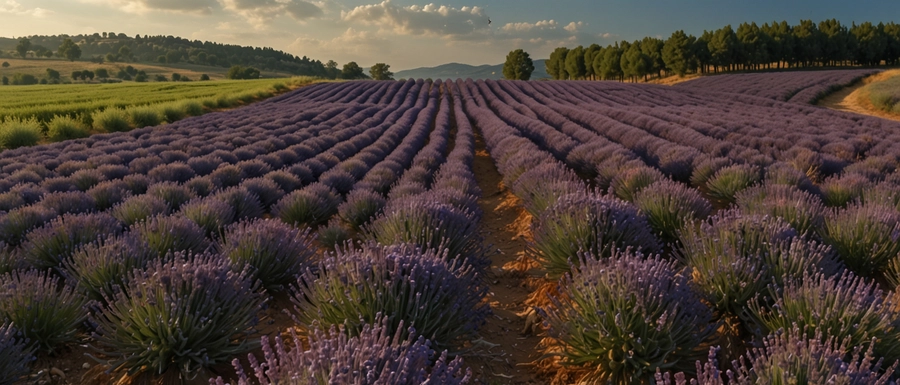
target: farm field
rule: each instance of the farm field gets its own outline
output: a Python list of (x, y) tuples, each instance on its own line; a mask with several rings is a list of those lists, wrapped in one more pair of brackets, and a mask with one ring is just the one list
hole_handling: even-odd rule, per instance
[(894, 290), (900, 282), (900, 172), (900, 123), (811, 106), (821, 91), (843, 85), (864, 73), (802, 72), (788, 87), (783, 79), (702, 78), (671, 86), (604, 82), (434, 81), (321, 83), (311, 85), (238, 109), (211, 113), (159, 126), (0, 152), (0, 318), (12, 322), (0, 330), (0, 375), (26, 377), (65, 368), (68, 383), (154, 380), (193, 383), (274, 383), (292, 378), (326, 378), (344, 384), (377, 377), (386, 383), (681, 383), (686, 378), (713, 385), (719, 370), (735, 370), (737, 383), (756, 383), (787, 358), (817, 354), (816, 377), (890, 379), (900, 354), (900, 312)]
[[(70, 61), (63, 59), (32, 59), (2, 58), (0, 62), (9, 62), (9, 67), (0, 67), (0, 77), (5, 76), (12, 78), (16, 73), (32, 75), (40, 79), (46, 77), (46, 69), (51, 68), (61, 73), (63, 79), (70, 79), (70, 74), (74, 71), (105, 69), (113, 76), (128, 66), (132, 66), (139, 71), (144, 71), (152, 80), (155, 75), (162, 75), (170, 79), (173, 73), (178, 73), (194, 81), (199, 80), (202, 75), (206, 74), (213, 80), (224, 80), (229, 68), (184, 63), (164, 64), (133, 62), (110, 62), (99, 64), (86, 61)], [(285, 78), (293, 76), (287, 73), (264, 71), (260, 75), (265, 78)]]

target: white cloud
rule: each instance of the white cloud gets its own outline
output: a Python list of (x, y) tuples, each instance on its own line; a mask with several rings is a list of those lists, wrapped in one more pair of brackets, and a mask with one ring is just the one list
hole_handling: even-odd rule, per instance
[(304, 55), (316, 58), (322, 61), (333, 60), (340, 62), (355, 61), (364, 66), (366, 60), (374, 60), (374, 58), (382, 58), (389, 57), (392, 49), (392, 41), (373, 32), (348, 28), (344, 33), (332, 39), (319, 39), (307, 36), (298, 38), (287, 47), (289, 51), (302, 53)]
[(12, 0), (7, 0), (0, 4), (0, 14), (9, 14), (25, 16), (44, 17), (52, 14), (52, 11), (38, 7), (29, 9), (24, 7), (16, 1)]
[(322, 3), (317, 3), (301, 0), (219, 0), (225, 9), (236, 13), (244, 17), (251, 23), (259, 28), (263, 28), (274, 18), (281, 15), (287, 15), (298, 21), (314, 18), (323, 15), (323, 7)]
[(359, 6), (349, 11), (342, 11), (341, 16), (342, 20), (349, 22), (356, 22), (363, 25), (376, 26), (384, 30), (389, 30), (399, 35), (414, 35), (435, 36), (453, 39), (469, 39), (489, 33), (489, 20), (482, 8), (465, 6), (458, 8), (442, 5), (429, 4), (424, 6), (415, 5), (403, 7), (393, 4), (390, 0), (386, 0), (379, 4)]
[(556, 30), (559, 24), (554, 20), (543, 20), (534, 23), (522, 22), (512, 23), (508, 23), (501, 27), (501, 31), (509, 33), (516, 33), (529, 32), (535, 30)]
[(130, 13), (139, 14), (144, 14), (155, 11), (202, 14), (210, 14), (213, 10), (218, 8), (218, 4), (216, 0), (80, 0), (81, 2), (86, 3), (105, 5)]
[(584, 26), (584, 22), (578, 21), (580, 22), (571, 22), (563, 28), (567, 31), (571, 33), (576, 33)]

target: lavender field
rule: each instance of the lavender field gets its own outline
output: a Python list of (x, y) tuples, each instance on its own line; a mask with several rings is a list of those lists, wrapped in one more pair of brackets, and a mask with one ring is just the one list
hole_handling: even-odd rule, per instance
[[(863, 71), (798, 73), (792, 84), (771, 76), (746, 82), (737, 75), (704, 78), (676, 87), (608, 82), (426, 81), (318, 83), (244, 108), (185, 119), (172, 124), (0, 152), (0, 379), (23, 380), (43, 369), (37, 365), (86, 343), (109, 376), (219, 384), (334, 383), (490, 383), (465, 363), (474, 341), (492, 340), (479, 332), (491, 318), (491, 275), (497, 254), (480, 225), (483, 175), (475, 173), (476, 148), (483, 145), (503, 179), (487, 183), (501, 183), (532, 219), (525, 254), (533, 263), (532, 273), (556, 288), (531, 310), (540, 318), (541, 345), (527, 348), (557, 373), (532, 373), (538, 383), (574, 378), (587, 383), (768, 383), (784, 381), (883, 383), (893, 380), (900, 353), (900, 310), (894, 290), (900, 282), (900, 123), (806, 105), (823, 89), (867, 74)], [(273, 311), (289, 321), (270, 319)], [(261, 331), (274, 323), (280, 330)]]

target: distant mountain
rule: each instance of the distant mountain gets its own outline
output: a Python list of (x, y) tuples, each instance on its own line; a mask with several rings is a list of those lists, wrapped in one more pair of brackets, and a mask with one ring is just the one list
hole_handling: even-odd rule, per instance
[[(460, 78), (464, 79), (468, 78), (475, 79), (503, 79), (502, 68), (504, 64), (492, 65), (485, 65), (475, 66), (466, 64), (454, 63), (450, 63), (434, 67), (425, 67), (399, 71), (394, 73), (394, 79), (424, 79), (428, 78), (435, 79), (453, 79)], [(546, 73), (545, 60), (534, 60), (534, 65), (535, 69), (531, 77), (532, 80), (552, 78)]]

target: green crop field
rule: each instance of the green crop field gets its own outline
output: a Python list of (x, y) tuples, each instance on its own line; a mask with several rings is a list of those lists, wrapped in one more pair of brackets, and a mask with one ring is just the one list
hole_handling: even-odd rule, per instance
[(314, 82), (315, 78), (296, 77), (294, 78), (250, 80), (229, 80), (202, 82), (176, 83), (172, 82), (156, 83), (81, 84), (53, 85), (7, 86), (0, 88), (0, 120), (12, 117), (23, 119), (35, 118), (42, 123), (48, 122), (56, 115), (78, 118), (88, 125), (90, 113), (112, 107), (124, 108), (153, 105), (189, 100), (199, 101), (208, 109), (227, 108), (240, 104), (267, 97), (279, 92)]

